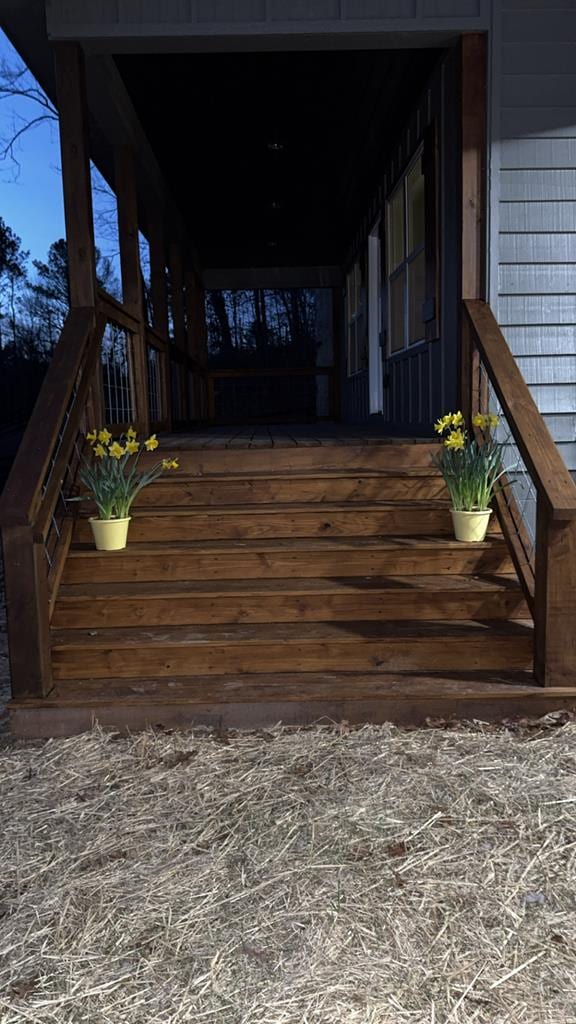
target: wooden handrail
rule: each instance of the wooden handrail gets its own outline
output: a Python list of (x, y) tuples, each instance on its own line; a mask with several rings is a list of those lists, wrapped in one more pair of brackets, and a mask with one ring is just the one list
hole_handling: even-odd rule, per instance
[(89, 307), (80, 307), (70, 311), (57, 344), (37, 401), (20, 445), (0, 501), (0, 526), (30, 526), (34, 523), (43, 498), (43, 487), (65, 414), (78, 381), (78, 377), (86, 357), (95, 324), (95, 311)]
[[(534, 676), (544, 686), (573, 686), (576, 679), (576, 486), (552, 438), (489, 306), (480, 300), (465, 300), (463, 364), (469, 375), (463, 399), (466, 415), (471, 413), (470, 403), (475, 396), (475, 382), (479, 383), (484, 369), (500, 402), (502, 410), (537, 494), (535, 550), (534, 560), (527, 564), (524, 555), (527, 545), (523, 535), (525, 524), (510, 514), (515, 500), (512, 488), (506, 497), (511, 506), (507, 513), (503, 494), (497, 495), (495, 505), (534, 619)], [(481, 404), (488, 400), (485, 394), (480, 399)]]
[(98, 289), (98, 309), (105, 315), (107, 319), (120, 326), (130, 332), (135, 333), (140, 329), (139, 321), (132, 315), (123, 303), (107, 292), (102, 289)]
[(554, 520), (565, 520), (576, 519), (576, 486), (533, 398), (489, 305), (480, 300), (464, 300), (464, 306), (474, 333), (474, 342), (481, 356), (484, 366), (504, 413), (523, 460), (540, 496), (544, 499)]

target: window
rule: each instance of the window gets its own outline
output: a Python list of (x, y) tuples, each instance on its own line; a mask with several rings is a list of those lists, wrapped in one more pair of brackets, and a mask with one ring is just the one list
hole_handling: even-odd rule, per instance
[(368, 341), (366, 307), (366, 258), (365, 254), (357, 260), (347, 274), (346, 283), (347, 337), (348, 371), (349, 376), (365, 369), (367, 365), (367, 351)]
[(423, 309), (426, 297), (426, 205), (425, 182), (423, 167), (423, 149), (420, 149), (387, 202), (387, 266), (389, 351), (391, 355), (426, 339), (426, 327), (423, 317)]

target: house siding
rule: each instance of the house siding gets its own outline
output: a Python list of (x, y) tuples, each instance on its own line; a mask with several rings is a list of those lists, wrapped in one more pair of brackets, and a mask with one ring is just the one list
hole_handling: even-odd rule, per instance
[(510, 346), (569, 468), (576, 472), (576, 7), (572, 0), (556, 0), (552, 6), (544, 0), (503, 0), (495, 5), (492, 35), (492, 131), (490, 300)]

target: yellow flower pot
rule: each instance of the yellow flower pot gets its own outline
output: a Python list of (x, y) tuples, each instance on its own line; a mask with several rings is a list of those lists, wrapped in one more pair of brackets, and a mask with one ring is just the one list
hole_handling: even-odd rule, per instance
[(92, 516), (89, 520), (94, 538), (96, 550), (109, 551), (121, 550), (126, 547), (128, 530), (129, 524), (131, 517), (106, 520), (102, 520)]
[(492, 510), (460, 511), (451, 509), (451, 513), (455, 537), (458, 541), (467, 542), (483, 542), (485, 539)]

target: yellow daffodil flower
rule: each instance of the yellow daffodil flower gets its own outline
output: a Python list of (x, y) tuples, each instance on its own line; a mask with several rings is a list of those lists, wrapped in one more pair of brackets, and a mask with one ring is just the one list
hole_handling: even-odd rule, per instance
[(454, 429), (445, 440), (444, 444), (448, 449), (459, 450), (463, 449), (465, 445), (465, 437), (463, 431), (459, 429)]
[(97, 444), (93, 449), (95, 456), (99, 458), (103, 458), (107, 456), (107, 452), (105, 448), (102, 444)]
[(485, 418), (483, 414), (479, 413), (473, 416), (472, 421), (473, 426), (480, 428), (484, 428), (486, 424), (485, 423)]
[(126, 435), (129, 440), (132, 441), (136, 440), (137, 436), (137, 433), (131, 425), (128, 430)]
[(494, 414), (488, 414), (487, 418), (488, 420), (488, 424), (491, 428), (495, 428), (499, 425), (500, 419), (498, 415)]
[(152, 434), (145, 442), (146, 450), (150, 452), (155, 450), (160, 445), (157, 439), (156, 434)]
[(98, 434), (98, 440), (104, 444), (108, 444), (112, 439), (112, 434), (105, 428), (100, 430)]
[(86, 434), (86, 440), (91, 443), (95, 442), (97, 439), (97, 433), (96, 429), (93, 429)]
[(109, 447), (109, 454), (118, 460), (125, 454), (125, 448), (116, 441)]
[(133, 439), (131, 439), (126, 442), (125, 451), (130, 454), (136, 454), (139, 450), (140, 446), (138, 442)]
[(451, 425), (454, 427), (461, 427), (464, 423), (464, 417), (461, 411), (459, 411), (451, 415)]
[(164, 459), (162, 462), (162, 468), (166, 470), (167, 469), (176, 469), (180, 466), (176, 459)]
[(447, 414), (439, 419), (434, 426), (434, 430), (439, 434), (441, 434), (452, 425), (452, 414)]

